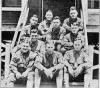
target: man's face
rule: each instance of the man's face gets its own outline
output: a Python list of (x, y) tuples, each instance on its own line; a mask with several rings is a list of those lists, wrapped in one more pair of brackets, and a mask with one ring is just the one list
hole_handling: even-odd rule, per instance
[(47, 12), (45, 16), (47, 20), (52, 20), (53, 16), (52, 12)]
[(78, 26), (73, 26), (72, 24), (71, 28), (71, 32), (74, 34), (77, 34), (79, 30)]
[(38, 34), (36, 33), (31, 33), (30, 37), (32, 42), (37, 41), (38, 37)]
[(50, 54), (52, 54), (54, 50), (54, 44), (50, 43), (52, 44), (47, 44), (46, 47), (46, 51)]
[(74, 48), (76, 51), (80, 51), (82, 46), (82, 44), (81, 40), (78, 40), (74, 42)]
[(30, 24), (33, 25), (37, 25), (38, 23), (38, 18), (36, 17), (32, 17), (30, 20)]
[(23, 53), (25, 53), (29, 51), (30, 49), (29, 43), (25, 43), (25, 42), (21, 44), (21, 49)]
[(70, 13), (70, 17), (73, 19), (77, 18), (77, 14), (78, 15), (76, 10), (71, 10)]
[(53, 27), (57, 28), (57, 27), (61, 26), (59, 25), (61, 24), (59, 19), (54, 19), (53, 22)]

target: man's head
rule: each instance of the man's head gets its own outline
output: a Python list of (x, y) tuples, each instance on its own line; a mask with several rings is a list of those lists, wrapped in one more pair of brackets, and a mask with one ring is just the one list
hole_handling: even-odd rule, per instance
[(76, 39), (74, 42), (74, 48), (76, 51), (80, 51), (82, 47), (82, 40), (80, 39)]
[(52, 20), (53, 16), (53, 14), (51, 10), (48, 10), (46, 13), (45, 18), (46, 16), (46, 20)]
[(35, 33), (33, 29), (30, 34), (31, 43), (32, 42), (34, 42), (38, 40), (38, 33), (36, 31)]
[(50, 41), (46, 43), (46, 52), (49, 52), (47, 53), (52, 54), (54, 50), (55, 46), (54, 48), (54, 43), (51, 41)]
[(59, 16), (55, 16), (52, 22), (54, 28), (55, 27), (56, 28), (60, 26), (61, 24), (60, 17)]
[(30, 51), (30, 47), (29, 42), (22, 42), (21, 45), (21, 51), (24, 53), (28, 53), (26, 52)]
[(70, 8), (70, 17), (73, 19), (77, 18), (78, 13), (75, 7), (74, 6)]
[(28, 43), (30, 38), (30, 35), (26, 34), (25, 34), (21, 36), (19, 44), (24, 43), (22, 42)]
[(77, 25), (71, 25), (71, 32), (74, 34), (78, 34), (79, 28)]
[(37, 15), (33, 15), (30, 19), (30, 24), (33, 25), (37, 25), (38, 23), (38, 16)]

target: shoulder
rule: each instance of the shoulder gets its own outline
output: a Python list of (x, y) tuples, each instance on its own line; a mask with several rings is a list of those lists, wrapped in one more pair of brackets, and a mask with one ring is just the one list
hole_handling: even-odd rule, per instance
[(39, 40), (38, 39), (38, 43), (42, 45), (43, 44), (45, 44), (43, 41)]
[(39, 25), (44, 25), (46, 22), (46, 20), (43, 20), (42, 23), (41, 21)]
[(78, 17), (77, 16), (77, 20), (80, 22), (82, 22), (82, 19)]
[(70, 21), (69, 20), (69, 18), (67, 18), (63, 21), (66, 22)]
[(58, 57), (63, 55), (59, 52), (57, 51), (56, 51), (54, 51), (54, 54)]
[(72, 55), (73, 54), (73, 50), (69, 50), (68, 52), (67, 50), (65, 54)]
[(63, 37), (68, 38), (70, 37), (70, 33), (67, 34)]

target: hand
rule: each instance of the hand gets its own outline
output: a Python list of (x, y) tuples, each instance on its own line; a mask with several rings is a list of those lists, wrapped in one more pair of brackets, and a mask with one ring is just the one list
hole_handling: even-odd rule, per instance
[(47, 77), (52, 77), (52, 71), (51, 71), (48, 69), (47, 69), (44, 71)]
[(76, 77), (81, 73), (83, 69), (82, 70), (82, 66), (78, 66), (78, 67), (75, 71), (75, 77)]
[(22, 77), (24, 78), (27, 77), (28, 73), (27, 71), (26, 71), (22, 73)]
[(16, 76), (17, 79), (21, 78), (22, 74), (21, 76), (21, 73), (17, 72), (16, 75)]

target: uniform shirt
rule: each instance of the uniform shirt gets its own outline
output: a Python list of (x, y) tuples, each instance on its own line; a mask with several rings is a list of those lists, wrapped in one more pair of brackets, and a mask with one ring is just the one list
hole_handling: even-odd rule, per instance
[[(66, 34), (62, 40), (63, 41), (63, 45), (66, 47), (70, 47), (68, 48), (73, 49), (73, 45), (69, 46), (71, 45), (68, 46), (68, 43), (72, 43), (73, 44), (76, 38), (77, 39), (81, 39), (84, 46), (84, 44), (85, 40), (83, 35), (79, 33), (75, 35), (73, 33), (70, 33)], [(66, 44), (67, 44), (67, 45), (66, 46)]]
[(26, 68), (24, 69), (32, 68), (33, 64), (34, 64), (35, 58), (34, 53), (30, 51), (25, 54), (27, 55), (22, 55), (24, 54), (20, 51), (22, 50), (20, 50), (16, 52), (12, 57), (10, 64), (11, 72), (12, 70), (15, 74), (17, 70), (18, 72), (18, 68)]
[(39, 55), (42, 54), (40, 55), (44, 54), (45, 50), (45, 46), (44, 42), (43, 42), (39, 40), (36, 40), (38, 41), (34, 43), (30, 42), (31, 51), (38, 53)]
[(64, 60), (66, 61), (67, 60), (69, 64), (74, 68), (72, 69), (76, 68), (81, 64), (86, 63), (90, 63), (89, 60), (91, 58), (88, 58), (88, 55), (82, 50), (78, 52), (73, 49), (74, 50), (67, 51), (64, 56)]
[(38, 58), (36, 61), (41, 63), (44, 67), (49, 68), (54, 66), (62, 62), (63, 59), (62, 54), (56, 51), (54, 51), (51, 55), (46, 52), (45, 53), (42, 58)]
[(71, 31), (71, 25), (75, 25), (74, 24), (78, 26), (80, 31), (83, 31), (83, 27), (84, 29), (83, 23), (81, 19), (77, 17), (76, 19), (66, 18), (64, 21), (63, 26), (66, 30), (66, 32), (69, 31)]
[(59, 40), (63, 38), (65, 34), (65, 29), (64, 28), (60, 26), (61, 27), (56, 28), (52, 28), (50, 31), (49, 35), (50, 35), (52, 40)]
[(43, 21), (39, 24), (38, 29), (40, 33), (40, 35), (44, 35), (48, 34), (51, 26), (51, 21), (43, 20), (45, 21)]

